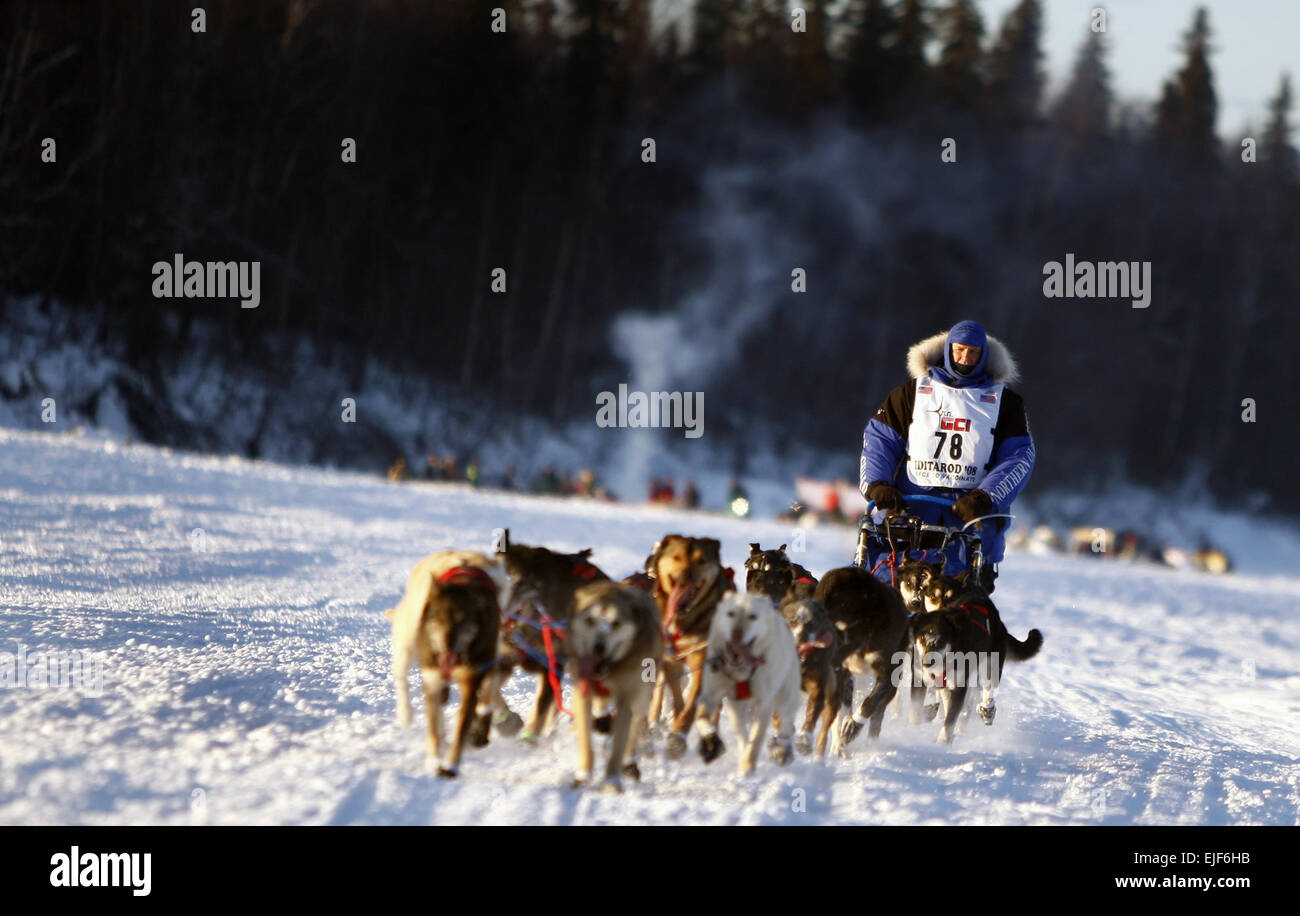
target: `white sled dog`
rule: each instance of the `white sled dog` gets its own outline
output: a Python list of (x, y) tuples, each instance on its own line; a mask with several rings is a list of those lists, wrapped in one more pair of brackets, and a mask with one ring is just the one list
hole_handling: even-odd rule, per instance
[(759, 743), (775, 715), (777, 734), (768, 745), (771, 758), (782, 767), (793, 759), (792, 736), (800, 704), (801, 678), (797, 649), (785, 619), (765, 595), (729, 592), (719, 602), (709, 630), (708, 651), (702, 674), (701, 704), (695, 721), (701, 736), (700, 753), (707, 764), (725, 750), (712, 722), (719, 703), (726, 698), (731, 721), (741, 743), (738, 772), (744, 777), (754, 770)]
[(496, 559), (472, 551), (446, 550), (434, 553), (417, 564), (410, 575), (403, 599), (388, 613), (392, 626), (393, 652), (392, 661), (399, 723), (405, 727), (412, 719), (407, 676), (412, 660), (418, 664), (422, 677), (431, 764), (438, 762), (443, 736), (442, 709), (453, 681), (460, 687), (461, 702), (455, 731), (445, 759), (438, 768), (440, 778), (457, 776), (463, 745), (474, 717), (487, 717), (495, 691), (494, 661), (500, 613), (498, 596), (509, 586), (505, 566)]

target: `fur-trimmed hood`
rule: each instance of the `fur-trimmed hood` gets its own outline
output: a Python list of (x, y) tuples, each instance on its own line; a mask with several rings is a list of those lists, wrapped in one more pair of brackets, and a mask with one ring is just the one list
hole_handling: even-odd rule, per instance
[[(912, 345), (907, 353), (907, 371), (912, 378), (923, 378), (933, 366), (943, 369), (946, 343), (949, 331), (944, 330)], [(995, 383), (1010, 385), (1019, 380), (1019, 372), (1017, 364), (1007, 347), (993, 335), (987, 335), (988, 350), (985, 369)]]

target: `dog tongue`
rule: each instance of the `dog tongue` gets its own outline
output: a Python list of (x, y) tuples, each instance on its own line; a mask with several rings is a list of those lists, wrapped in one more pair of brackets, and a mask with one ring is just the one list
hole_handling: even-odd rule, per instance
[(688, 583), (677, 583), (669, 596), (666, 614), (668, 618), (675, 618), (682, 607), (689, 605), (697, 589), (695, 585)]
[(596, 678), (602, 659), (592, 655), (584, 656), (579, 659), (579, 674), (581, 678), (588, 679)]

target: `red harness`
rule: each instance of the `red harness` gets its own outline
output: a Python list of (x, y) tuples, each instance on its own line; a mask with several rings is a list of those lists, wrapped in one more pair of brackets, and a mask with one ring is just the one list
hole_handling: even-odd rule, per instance
[(980, 620), (973, 612), (979, 612), (987, 619), (991, 613), (987, 606), (979, 604), (963, 604), (958, 606), (968, 617), (988, 635), (991, 635), (987, 623)]
[(588, 562), (581, 560), (577, 560), (572, 567), (573, 574), (585, 580), (595, 580), (600, 574), (599, 569), (594, 565)]
[(474, 588), (481, 588), (489, 591), (495, 596), (498, 590), (496, 582), (482, 568), (470, 566), (456, 566), (445, 571), (436, 579), (437, 585), (450, 585)]

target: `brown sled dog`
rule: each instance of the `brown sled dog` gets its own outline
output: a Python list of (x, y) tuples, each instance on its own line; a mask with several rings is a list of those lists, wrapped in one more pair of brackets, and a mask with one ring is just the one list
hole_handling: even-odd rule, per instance
[[(507, 543), (501, 555), (510, 581), (509, 597), (503, 602), (503, 617), (499, 643), (498, 688), (505, 683), (515, 665), (538, 675), (538, 690), (533, 710), (526, 725), (509, 709), (498, 689), (494, 699), (496, 728), (504, 734), (514, 734), (523, 723), (521, 740), (532, 741), (540, 737), (550, 725), (554, 714), (555, 688), (559, 683), (567, 662), (567, 625), (573, 612), (575, 592), (587, 584), (608, 580), (608, 576), (589, 561), (591, 549), (572, 554), (557, 553), (546, 548)], [(476, 740), (487, 732), (488, 720), (484, 719), (478, 725)]]
[(647, 659), (655, 666), (662, 664), (663, 644), (657, 606), (646, 590), (628, 584), (601, 581), (578, 590), (568, 630), (569, 667), (575, 681), (574, 717), (578, 740), (578, 764), (573, 786), (580, 786), (590, 780), (593, 764), (592, 739), (594, 698), (601, 698), (614, 707), (611, 744), (602, 790), (621, 791), (621, 774), (640, 780), (636, 757), (637, 747), (645, 727), (654, 680), (645, 678)]
[(1005, 662), (1030, 660), (1041, 648), (1043, 637), (1039, 630), (1032, 628), (1023, 642), (1010, 635), (990, 597), (977, 586), (963, 586), (957, 577), (936, 577), (927, 591), (927, 604), (931, 603), (930, 594), (942, 595), (946, 602), (943, 607), (913, 616), (909, 622), (909, 633), (914, 646), (914, 664), (921, 677), (913, 677), (913, 697), (928, 683), (935, 688), (944, 707), (944, 719), (939, 738), (939, 743), (950, 743), (972, 686), (980, 687), (981, 698), (977, 711), (985, 725), (992, 725), (996, 711), (994, 699)]
[(807, 754), (813, 750), (812, 729), (821, 719), (814, 749), (819, 756), (825, 753), (829, 730), (841, 707), (851, 703), (852, 696), (841, 697), (841, 685), (849, 676), (836, 667), (835, 661), (839, 644), (836, 631), (822, 603), (811, 597), (790, 597), (782, 604), (780, 609), (795, 639), (799, 660), (802, 690), (808, 697), (803, 723), (795, 738), (794, 747), (799, 754)]
[(874, 674), (875, 683), (855, 714), (841, 718), (836, 745), (839, 754), (869, 723), (869, 737), (878, 737), (886, 708), (897, 692), (897, 672), (906, 656), (907, 616), (900, 593), (859, 567), (851, 566), (831, 570), (819, 582), (815, 596), (824, 606), (838, 634), (839, 643), (835, 665), (843, 674), (841, 698), (850, 706), (853, 689), (853, 675)]
[[(693, 723), (702, 682), (701, 674), (707, 651), (709, 630), (717, 604), (726, 592), (735, 590), (730, 570), (723, 569), (719, 540), (669, 534), (658, 543), (647, 562), (654, 579), (653, 596), (659, 608), (667, 642), (648, 716), (650, 728), (656, 727), (660, 716), (665, 688), (673, 694), (674, 714), (665, 749), (668, 758), (676, 759), (685, 754), (687, 733)], [(684, 697), (681, 681), (689, 673), (691, 681)]]
[(498, 595), (507, 582), (501, 564), (479, 553), (450, 550), (437, 552), (419, 563), (411, 573), (403, 600), (387, 614), (392, 622), (393, 666), (400, 724), (409, 725), (411, 714), (407, 678), (411, 660), (416, 661), (422, 677), (431, 763), (439, 763), (443, 735), (442, 708), (447, 701), (452, 680), (459, 686), (460, 702), (456, 727), (448, 752), (438, 769), (439, 777), (456, 777), (463, 747), (475, 710), (480, 717), (487, 714), (494, 686), (489, 678), (495, 661), (499, 618)]

